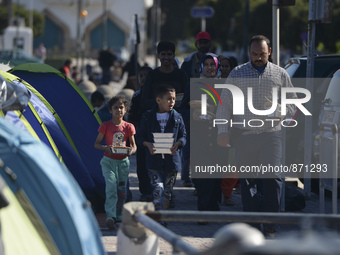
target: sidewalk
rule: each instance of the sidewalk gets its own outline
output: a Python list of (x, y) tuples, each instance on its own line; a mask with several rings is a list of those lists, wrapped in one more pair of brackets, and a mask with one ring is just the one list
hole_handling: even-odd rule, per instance
[[(204, 250), (211, 246), (213, 242), (213, 237), (217, 230), (224, 226), (227, 223), (210, 223), (207, 225), (199, 225), (195, 222), (168, 222), (168, 229), (180, 236), (198, 250)], [(169, 210), (197, 210), (197, 198), (193, 194), (194, 188), (187, 188), (182, 186), (182, 182), (179, 175), (178, 177), (174, 189), (176, 207)], [(108, 230), (105, 225), (105, 214), (96, 214), (100, 226), (103, 237), (102, 238), (104, 245), (109, 255), (116, 254), (117, 232), (116, 230)], [(133, 201), (138, 201), (140, 194), (138, 190), (138, 181), (136, 173), (136, 163), (135, 158), (133, 155), (130, 159), (131, 163), (131, 171), (129, 176), (130, 182), (130, 188), (133, 195)], [(311, 199), (312, 200), (306, 201), (306, 208), (297, 213), (319, 213), (319, 197), (312, 192)], [(235, 203), (235, 206), (226, 206), (222, 204), (220, 205), (221, 211), (242, 211), (241, 195), (234, 193), (232, 197)], [(277, 238), (288, 233), (288, 231), (298, 231), (301, 226), (289, 225), (277, 225)], [(162, 239), (161, 238), (159, 244), (160, 250), (160, 254), (172, 254), (172, 246)], [(331, 213), (331, 198), (325, 198), (325, 213)]]

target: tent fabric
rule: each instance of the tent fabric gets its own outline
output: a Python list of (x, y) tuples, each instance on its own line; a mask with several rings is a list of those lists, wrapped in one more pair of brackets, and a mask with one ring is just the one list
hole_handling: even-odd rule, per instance
[(16, 76), (7, 72), (1, 71), (0, 69), (0, 75), (7, 79), (8, 80), (18, 85), (18, 83), (21, 84), (21, 83), (25, 85), (29, 90), (30, 91), (40, 99), (49, 110), (52, 114), (58, 123), (63, 132), (78, 155), (80, 155), (79, 154), (76, 148), (72, 139), (59, 116), (53, 108), (45, 98), (33, 87), (30, 84)]
[(0, 171), (0, 173), (13, 192), (20, 188), (25, 192), (42, 221), (45, 225), (61, 254), (106, 254), (101, 240), (101, 236), (98, 225), (91, 208), (75, 180), (65, 167), (58, 160), (51, 150), (45, 144), (38, 141), (3, 118), (0, 118), (0, 155), (3, 162), (11, 171)]
[(59, 76), (61, 78), (69, 83), (68, 86), (70, 86), (77, 92), (80, 97), (84, 99), (84, 101), (90, 108), (98, 122), (101, 124), (101, 122), (99, 116), (95, 113), (94, 109), (91, 104), (86, 97), (72, 80), (67, 77), (58, 70), (46, 64), (36, 63), (25, 63), (27, 64), (22, 64), (17, 66), (7, 72), (13, 73), (19, 71), (30, 72), (38, 74), (39, 73), (52, 73)]
[[(28, 100), (25, 105), (20, 106), (24, 109), (21, 111), (8, 111), (8, 115), (7, 119), (10, 120), (18, 126), (30, 133), (49, 146), (55, 153), (58, 158), (62, 161), (62, 159), (57, 147), (56, 146), (46, 127), (32, 105)], [(27, 89), (22, 83), (16, 83), (6, 78), (6, 73), (1, 71), (0, 72), (0, 78), (12, 85), (13, 89), (23, 91)], [(27, 120), (27, 116), (31, 120), (29, 121)], [(30, 95), (30, 99), (32, 95), (28, 92)]]
[(15, 125), (29, 134), (30, 134), (36, 139), (40, 141), (40, 138), (27, 120), (22, 114), (20, 111), (10, 111), (6, 114), (6, 118), (2, 113), (2, 116)]
[[(37, 139), (42, 142), (49, 146), (55, 153), (59, 160), (63, 162), (67, 167), (73, 175), (82, 189), (86, 197), (90, 200), (94, 199), (95, 195), (94, 190), (94, 184), (92, 179), (87, 169), (79, 157), (75, 152), (61, 132), (57, 126), (53, 126), (53, 123), (47, 122), (50, 129), (54, 128), (51, 133), (47, 131), (44, 123), (41, 119), (37, 117), (37, 113), (35, 110), (35, 108), (27, 106), (22, 114), (20, 111), (13, 111), (7, 112), (5, 119), (16, 125), (16, 126), (30, 134)], [(29, 105), (33, 105), (30, 102)], [(59, 148), (61, 149), (59, 152)]]
[(90, 103), (75, 84), (56, 69), (45, 64), (34, 63), (19, 65), (9, 71), (11, 73), (26, 81), (38, 91), (51, 105), (59, 115), (73, 140), (81, 158), (88, 170), (95, 184), (95, 190), (103, 199), (105, 196), (105, 182), (101, 172), (100, 161), (103, 155), (101, 151), (95, 149), (94, 145), (98, 132), (99, 125), (101, 122), (99, 117)]
[[(7, 186), (4, 190), (4, 194), (10, 203), (7, 207), (0, 210), (0, 218), (6, 220), (2, 220), (1, 225), (4, 247), (4, 254), (14, 254), (18, 255), (35, 254), (43, 255), (52, 254), (61, 254), (38, 216), (32, 219), (28, 216), (24, 209), (21, 205), (19, 199)], [(41, 222), (42, 227), (35, 227), (36, 221)], [(27, 204), (24, 208), (27, 209)]]
[[(88, 170), (67, 139), (59, 126), (57, 121), (51, 112), (39, 98), (33, 93), (32, 92), (31, 100), (19, 118), (17, 112), (8, 112), (5, 118), (25, 130), (27, 129), (32, 134), (36, 133), (40, 140), (50, 146), (54, 150), (56, 154), (65, 164), (79, 184), (85, 195), (90, 201), (94, 200), (96, 195), (94, 190), (95, 186)], [(17, 77), (11, 74), (1, 74), (5, 77), (9, 79), (18, 86), (22, 86), (26, 88), (23, 84), (16, 81)], [(30, 129), (30, 125), (34, 131), (34, 133)]]
[[(59, 160), (62, 161), (59, 151), (56, 146), (48, 131), (46, 129), (45, 125), (42, 123), (40, 118), (35, 116), (35, 115), (32, 111), (32, 110), (28, 105), (25, 109), (24, 114), (19, 111), (10, 111), (6, 113), (6, 119), (20, 127), (22, 129), (31, 134), (39, 140), (43, 142), (49, 146), (55, 153)], [(27, 119), (28, 117), (30, 120), (29, 122)]]

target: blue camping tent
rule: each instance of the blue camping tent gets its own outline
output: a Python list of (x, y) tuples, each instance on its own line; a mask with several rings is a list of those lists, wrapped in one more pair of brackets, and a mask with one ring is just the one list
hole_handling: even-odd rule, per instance
[(91, 208), (75, 180), (65, 167), (59, 161), (47, 145), (38, 141), (30, 135), (15, 126), (3, 118), (0, 118), (0, 156), (6, 167), (0, 169), (0, 173), (3, 178), (11, 190), (15, 193), (20, 189), (24, 191), (35, 210), (41, 219), (61, 254), (106, 254), (102, 243), (98, 225)]
[(101, 151), (94, 149), (94, 143), (98, 133), (98, 129), (101, 122), (99, 117), (90, 103), (73, 82), (58, 71), (52, 67), (45, 64), (35, 63), (24, 64), (19, 65), (9, 71), (11, 73), (26, 81), (38, 91), (51, 105), (59, 115), (69, 133), (82, 160), (89, 171), (95, 185), (95, 192), (105, 199), (105, 182), (101, 172), (100, 161), (103, 155)]
[[(59, 250), (39, 217), (35, 211), (27, 196), (23, 190), (18, 188), (13, 192), (6, 184), (1, 175), (0, 176), (0, 218), (1, 222), (0, 239), (0, 254), (10, 254), (21, 255), (34, 254), (45, 255), (60, 254)], [(7, 171), (3, 162), (0, 157), (0, 171)]]
[[(46, 106), (33, 92), (31, 95), (30, 103), (24, 108), (23, 113), (16, 111), (8, 112), (5, 118), (9, 120), (24, 130), (28, 130), (32, 135), (36, 134), (39, 139), (44, 142), (55, 151), (57, 156), (60, 155), (59, 158), (62, 159), (65, 164), (79, 184), (85, 195), (91, 202), (95, 200), (94, 183), (86, 167), (67, 139), (54, 116)], [(0, 75), (10, 82), (14, 85), (26, 88), (25, 85), (18, 81), (19, 78), (9, 73), (0, 71)]]

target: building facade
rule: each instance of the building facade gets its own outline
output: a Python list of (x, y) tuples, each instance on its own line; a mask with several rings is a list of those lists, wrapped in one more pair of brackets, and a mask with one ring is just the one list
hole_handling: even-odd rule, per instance
[[(50, 55), (66, 54), (75, 55), (75, 53), (82, 52), (87, 57), (96, 58), (100, 49), (107, 46), (117, 53), (126, 52), (131, 52), (134, 46), (134, 20), (136, 14), (140, 31), (141, 43), (139, 46), (140, 52), (145, 52), (146, 36), (147, 9), (152, 6), (154, 0), (29, 0), (25, 4), (30, 5), (29, 1), (34, 9), (42, 13), (45, 17), (45, 26), (43, 35), (34, 39), (33, 47), (35, 48), (43, 42)], [(28, 10), (31, 6), (26, 6)]]

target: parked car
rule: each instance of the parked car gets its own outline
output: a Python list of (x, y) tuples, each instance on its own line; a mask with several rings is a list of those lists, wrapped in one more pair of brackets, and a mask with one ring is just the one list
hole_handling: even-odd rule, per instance
[(330, 81), (328, 88), (323, 101), (322, 102), (322, 106), (320, 116), (320, 121), (326, 122), (333, 123), (337, 124), (338, 126), (340, 125), (340, 121), (339, 116), (336, 115), (340, 113), (340, 69), (338, 69), (333, 75), (331, 80)]
[[(335, 71), (340, 68), (340, 55), (322, 55), (318, 56), (315, 56), (314, 67), (314, 83), (312, 95), (313, 97), (313, 110), (312, 114), (313, 122), (312, 128), (313, 134), (318, 130), (319, 122), (319, 117), (321, 109), (321, 103), (326, 93), (329, 83), (329, 81)], [(287, 129), (286, 164), (297, 163), (303, 163), (304, 159), (304, 132), (305, 114), (298, 114), (296, 118), (298, 125), (293, 128)], [(285, 69), (289, 74), (295, 87), (306, 87), (306, 80), (301, 78), (306, 78), (307, 61), (307, 57), (291, 58)]]
[[(323, 106), (323, 101), (329, 88), (330, 80), (333, 75), (340, 67), (340, 55), (321, 55), (319, 56), (315, 56), (314, 67), (314, 78), (313, 90), (311, 93), (313, 98), (312, 125), (313, 143), (317, 145), (318, 144), (320, 117)], [(301, 113), (296, 116), (298, 124), (296, 127), (287, 129), (286, 150), (286, 164), (299, 163), (304, 163), (304, 145), (305, 123), (305, 115)], [(289, 74), (295, 87), (306, 87), (306, 81), (307, 57), (299, 57), (295, 58), (291, 58), (285, 68)], [(318, 163), (318, 156), (316, 152), (317, 150), (314, 145), (312, 157), (312, 163)], [(318, 188), (318, 182), (312, 182), (312, 190), (316, 191)]]
[(14, 66), (19, 65), (25, 63), (32, 63), (30, 62), (37, 63), (43, 63), (43, 60), (35, 57), (31, 56), (23, 50), (21, 49), (14, 49), (10, 50), (1, 50), (0, 53), (0, 63), (9, 64), (10, 66)]
[[(330, 124), (335, 123), (338, 127), (338, 131), (340, 127), (340, 69), (338, 69), (333, 75), (331, 79), (326, 93), (323, 100), (322, 99), (322, 104), (319, 117), (319, 125), (322, 123), (326, 123)], [(318, 161), (319, 160), (320, 144), (319, 142), (320, 138), (320, 133), (317, 129), (317, 133), (314, 137), (313, 150), (313, 154), (314, 158)], [(330, 136), (331, 131), (329, 128), (325, 128), (325, 132), (330, 134), (325, 134)]]

